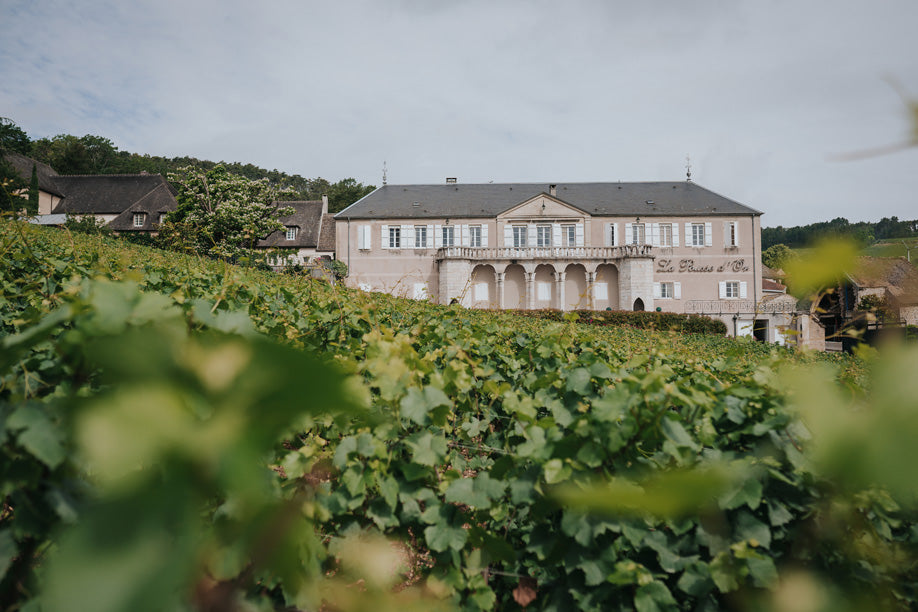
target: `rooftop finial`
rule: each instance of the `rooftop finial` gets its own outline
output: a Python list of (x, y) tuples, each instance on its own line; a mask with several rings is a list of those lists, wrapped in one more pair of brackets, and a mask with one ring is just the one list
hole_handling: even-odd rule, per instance
[(387, 186), (387, 172), (386, 161), (383, 162), (382, 177), (382, 182), (383, 186)]
[(686, 159), (686, 178), (687, 182), (691, 182), (691, 163), (690, 158), (687, 154)]

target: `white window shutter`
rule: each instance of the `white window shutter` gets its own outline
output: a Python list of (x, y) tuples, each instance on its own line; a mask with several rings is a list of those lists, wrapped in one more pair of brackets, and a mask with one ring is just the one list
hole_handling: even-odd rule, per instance
[(414, 246), (415, 239), (413, 226), (405, 225), (401, 225), (401, 242), (403, 248), (413, 248)]
[(562, 242), (561, 225), (556, 223), (552, 225), (552, 245), (557, 247), (562, 246)]
[(461, 239), (460, 237), (460, 245), (464, 247), (468, 247), (470, 243), (470, 236), (469, 225), (464, 224), (460, 226)]
[(740, 298), (745, 299), (746, 299), (748, 295), (747, 288), (748, 285), (746, 281), (742, 281), (739, 288), (740, 294)]
[(670, 225), (672, 230), (671, 232), (672, 234), (672, 247), (676, 247), (680, 246), (678, 223), (674, 223)]
[(705, 225), (705, 246), (711, 247), (713, 243), (712, 240), (712, 222), (707, 222), (703, 225)]
[(610, 223), (604, 223), (604, 231), (603, 246), (610, 247), (608, 246), (613, 246), (612, 241), (612, 231)]
[(633, 244), (633, 234), (632, 223), (625, 223), (625, 231), (624, 244)]
[(611, 233), (611, 242), (612, 242), (611, 246), (619, 246), (620, 242), (618, 232), (618, 227), (617, 223), (610, 223)]
[(434, 248), (440, 248), (443, 246), (442, 241), (442, 225), (434, 225)]
[(732, 222), (734, 237), (734, 242), (733, 246), (740, 246), (739, 227), (739, 222)]
[(724, 221), (723, 226), (723, 241), (725, 247), (732, 246), (730, 242), (730, 230), (732, 223)]
[(692, 237), (692, 223), (686, 221), (685, 226), (685, 238), (686, 246), (693, 246)]
[(660, 299), (662, 296), (662, 292), (661, 283), (657, 282), (656, 282), (654, 283), (653, 284), (653, 297), (656, 299)]
[(364, 232), (366, 226), (357, 226), (357, 233), (358, 249), (362, 250), (367, 248), (365, 230)]
[(513, 247), (513, 243), (512, 228), (508, 223), (504, 227), (504, 247)]
[(726, 281), (720, 281), (719, 284), (719, 297), (722, 299), (726, 297), (726, 285), (727, 285)]
[[(481, 228), (481, 247), (488, 247), (488, 226), (484, 223)], [(488, 298), (483, 298), (486, 299)]]
[(426, 248), (431, 248), (434, 242), (434, 225), (427, 225), (427, 230), (426, 241), (424, 245), (422, 245)]
[(381, 225), (381, 244), (383, 249), (389, 249), (389, 225)]
[(681, 291), (681, 282), (674, 282), (673, 284), (674, 292), (673, 290), (673, 295), (674, 299), (681, 299), (682, 296)]
[(536, 246), (537, 242), (536, 235), (536, 226), (533, 224), (529, 224), (527, 227), (527, 246), (531, 247)]
[(650, 238), (647, 242), (653, 246), (658, 247), (660, 243), (659, 236), (659, 223), (651, 223), (650, 226)]
[(579, 246), (584, 246), (584, 224), (580, 223), (575, 226), (575, 230), (576, 246), (581, 247)]

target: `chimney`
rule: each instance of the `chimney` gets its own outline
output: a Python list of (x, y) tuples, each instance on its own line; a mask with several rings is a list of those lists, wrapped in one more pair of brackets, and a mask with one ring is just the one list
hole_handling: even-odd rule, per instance
[(456, 184), (457, 182), (457, 178), (455, 177), (447, 177), (446, 180), (446, 184)]
[(322, 202), (322, 214), (328, 214), (328, 196), (324, 194), (321, 196)]
[(551, 196), (556, 197), (557, 195), (557, 186), (556, 184), (553, 184), (549, 185), (549, 192)]

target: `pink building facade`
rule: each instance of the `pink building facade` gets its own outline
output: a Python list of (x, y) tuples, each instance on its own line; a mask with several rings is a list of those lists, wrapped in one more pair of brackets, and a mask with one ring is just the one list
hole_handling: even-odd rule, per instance
[(458, 303), (469, 308), (643, 310), (705, 314), (726, 321), (730, 335), (756, 335), (767, 341), (781, 341), (780, 332), (787, 327), (793, 307), (787, 300), (763, 299), (759, 212), (687, 181), (670, 183), (464, 184), (383, 186), (336, 215), (336, 255), (349, 266), (348, 286), (445, 304)]

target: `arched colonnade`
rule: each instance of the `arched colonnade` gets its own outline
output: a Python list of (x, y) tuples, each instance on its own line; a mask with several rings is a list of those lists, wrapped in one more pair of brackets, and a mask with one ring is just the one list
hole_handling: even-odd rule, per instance
[(472, 308), (515, 309), (537, 309), (550, 308), (562, 310), (590, 309), (595, 310), (620, 309), (619, 269), (615, 264), (606, 262), (535, 262), (480, 263), (473, 265), (469, 281), (462, 303)]

